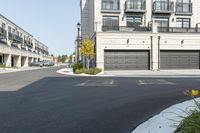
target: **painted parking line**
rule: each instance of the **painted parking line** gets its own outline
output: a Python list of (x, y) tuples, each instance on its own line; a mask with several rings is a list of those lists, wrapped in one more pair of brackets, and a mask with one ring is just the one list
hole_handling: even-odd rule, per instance
[(100, 80), (87, 80), (83, 82), (76, 85), (77, 86), (117, 86), (117, 84), (116, 80), (112, 79), (102, 79)]
[(164, 79), (153, 79), (149, 80), (138, 80), (138, 85), (150, 85), (148, 84), (152, 85), (156, 84), (155, 85), (157, 84), (158, 85), (176, 85), (176, 83), (170, 82)]

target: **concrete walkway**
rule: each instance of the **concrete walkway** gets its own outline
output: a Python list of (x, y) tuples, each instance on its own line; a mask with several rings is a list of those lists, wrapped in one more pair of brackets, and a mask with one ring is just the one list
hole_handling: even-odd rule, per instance
[(122, 77), (166, 77), (164, 78), (171, 77), (200, 77), (200, 70), (167, 70), (153, 71), (149, 71), (141, 70), (135, 71), (129, 70), (131, 71), (103, 71), (105, 72), (99, 75), (103, 76), (107, 76)]

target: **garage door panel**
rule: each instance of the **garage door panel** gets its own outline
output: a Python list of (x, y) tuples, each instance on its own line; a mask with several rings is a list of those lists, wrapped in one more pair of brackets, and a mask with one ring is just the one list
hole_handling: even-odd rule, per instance
[[(104, 54), (105, 55), (104, 60), (105, 70), (148, 70), (149, 68), (149, 51), (122, 51), (113, 50), (109, 51), (105, 51)], [(113, 61), (108, 61), (111, 60)]]
[(160, 64), (161, 64), (160, 68), (163, 69), (199, 69), (199, 51), (161, 51)]

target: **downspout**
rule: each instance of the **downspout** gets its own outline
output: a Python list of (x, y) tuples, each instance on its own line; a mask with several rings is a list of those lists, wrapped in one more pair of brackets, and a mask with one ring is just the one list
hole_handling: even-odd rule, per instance
[(160, 41), (161, 37), (159, 35), (158, 37), (158, 72), (160, 69)]
[(151, 66), (150, 70), (153, 70), (153, 59), (152, 61), (153, 57), (153, 53), (152, 55), (153, 51), (152, 52), (153, 48), (153, 36), (150, 36), (151, 41), (151, 45), (150, 56), (150, 68)]

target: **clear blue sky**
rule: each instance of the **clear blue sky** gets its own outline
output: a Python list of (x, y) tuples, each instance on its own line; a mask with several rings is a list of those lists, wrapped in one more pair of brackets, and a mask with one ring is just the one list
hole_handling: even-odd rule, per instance
[(64, 54), (69, 54), (73, 53), (74, 49), (74, 42), (76, 35), (77, 37), (77, 32), (76, 25), (79, 20), (80, 22), (80, 10), (79, 1), (81, 0), (0, 0), (0, 6), (1, 4), (0, 13), (3, 15), (31, 34), (36, 38), (48, 46), (49, 48), (50, 53), (55, 54), (53, 55)]

